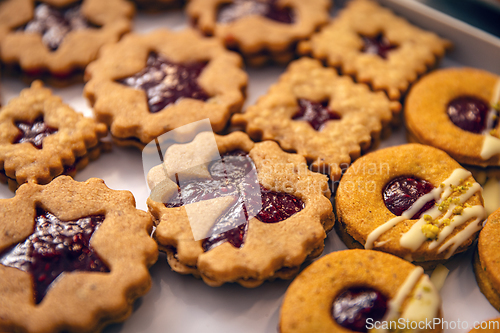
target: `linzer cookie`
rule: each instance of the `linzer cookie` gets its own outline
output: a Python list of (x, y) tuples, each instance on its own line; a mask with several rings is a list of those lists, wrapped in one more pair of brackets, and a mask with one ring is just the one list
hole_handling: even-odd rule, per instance
[(481, 188), (468, 171), (442, 151), (432, 147), (416, 144), (408, 144), (377, 151), (364, 156), (352, 164), (341, 179), (336, 195), (337, 231), (348, 247), (361, 247), (379, 250), (393, 254), (428, 268), (468, 249), (472, 245), (478, 234), (486, 217)]
[(415, 327), (421, 327), (420, 332), (442, 332), (441, 325), (424, 326), (422, 324), (442, 317), (440, 296), (437, 289), (421, 268), (389, 254), (367, 250), (347, 250), (328, 254), (307, 267), (292, 283), (287, 291), (281, 309), (279, 333), (340, 332), (344, 333), (373, 331), (388, 332), (413, 332)]
[(500, 311), (500, 295), (498, 291), (500, 286), (500, 257), (497, 245), (500, 238), (500, 210), (496, 210), (493, 214), (489, 216), (485, 225), (479, 236), (478, 247), (474, 257), (473, 264), (475, 274), (478, 285), (481, 291), (485, 296), (494, 308)]
[(62, 174), (73, 175), (91, 160), (95, 159), (100, 155), (102, 144), (100, 139), (107, 135), (107, 129), (105, 125), (74, 111), (71, 107), (63, 103), (59, 97), (53, 95), (49, 89), (43, 87), (41, 81), (35, 81), (30, 88), (23, 90), (19, 97), (13, 99), (0, 111), (0, 180), (7, 182), (12, 190), (16, 189), (20, 184), (31, 181), (42, 184), (48, 183), (55, 177)]
[(331, 0), (310, 0), (306, 1), (296, 0), (191, 0), (187, 7), (187, 13), (196, 27), (206, 35), (213, 35), (222, 39), (228, 48), (240, 51), (249, 65), (259, 66), (271, 60), (280, 63), (287, 63), (294, 57), (296, 45), (299, 41), (308, 37), (318, 28), (328, 22)]
[(303, 58), (290, 64), (287, 70), (265, 95), (258, 100), (256, 104), (248, 108), (245, 113), (233, 115), (232, 124), (246, 127), (246, 131), (254, 140), (277, 140), (282, 148), (288, 151), (292, 150), (305, 157), (314, 170), (329, 170), (330, 176), (335, 180), (340, 178), (342, 165), (348, 165), (352, 159), (356, 158), (365, 150), (371, 146), (372, 142), (377, 140), (382, 129), (386, 125), (398, 114), (400, 107), (399, 103), (390, 101), (384, 93), (372, 93), (366, 85), (354, 83), (350, 77), (338, 76), (334, 69), (323, 67), (319, 61), (308, 58)]
[(434, 65), (438, 57), (442, 57), (451, 42), (440, 38), (435, 34), (413, 26), (404, 19), (395, 15), (388, 9), (379, 6), (375, 1), (365, 0), (354, 0), (349, 2), (336, 18), (318, 33), (312, 36), (310, 40), (303, 42), (299, 45), (299, 53), (309, 54), (318, 59), (325, 61), (331, 66), (340, 68), (344, 74), (353, 75), (357, 81), (367, 83), (375, 90), (384, 90), (392, 100), (399, 100), (413, 82), (430, 67)]
[(99, 58), (87, 67), (85, 76), (88, 81), (83, 91), (93, 106), (96, 119), (109, 125), (111, 133), (116, 143), (123, 145), (133, 145), (141, 148), (159, 135), (176, 128), (200, 120), (209, 118), (214, 131), (219, 132), (224, 129), (231, 115), (240, 110), (244, 100), (244, 93), (247, 83), (247, 75), (241, 68), (243, 62), (238, 54), (226, 50), (218, 39), (206, 38), (191, 30), (176, 32), (165, 30), (159, 30), (146, 35), (130, 34), (118, 43), (104, 47)]
[[(182, 274), (192, 274), (203, 279), (209, 286), (219, 286), (228, 282), (235, 282), (247, 287), (256, 287), (266, 280), (293, 278), (305, 260), (316, 257), (322, 252), (327, 231), (333, 227), (334, 220), (326, 176), (309, 171), (303, 157), (283, 152), (276, 143), (270, 141), (254, 144), (244, 133), (234, 132), (226, 136), (215, 136), (210, 132), (202, 132), (190, 143), (173, 145), (167, 149), (162, 164), (151, 169), (148, 174), (148, 182), (152, 192), (148, 202), (148, 207), (156, 223), (155, 237), (161, 251), (166, 252), (168, 261), (173, 270)], [(200, 157), (211, 162), (200, 164), (196, 161), (189, 169), (180, 155), (191, 161), (193, 156)], [(206, 144), (212, 138), (216, 143), (211, 152)]]
[(29, 0), (7, 0), (0, 4), (0, 33), (1, 59), (4, 63), (14, 65), (18, 64), (24, 72), (30, 75), (37, 75), (48, 72), (57, 77), (65, 77), (77, 70), (81, 70), (97, 57), (99, 49), (106, 43), (115, 42), (125, 33), (131, 29), (131, 19), (134, 13), (134, 6), (126, 0), (85, 0), (81, 1), (71, 0), (43, 0), (39, 1)]
[(484, 167), (489, 166), (500, 166), (500, 137), (498, 121), (498, 114), (500, 110), (500, 76), (488, 72), (471, 68), (450, 68), (436, 71), (422, 78), (411, 90), (405, 104), (405, 119), (410, 140), (440, 148), (449, 154), (460, 163)]
[(125, 320), (131, 313), (134, 300), (147, 292), (152, 284), (148, 268), (156, 261), (158, 253), (156, 243), (149, 237), (153, 223), (147, 213), (135, 209), (135, 200), (130, 192), (109, 190), (101, 179), (91, 179), (83, 183), (79, 183), (66, 176), (60, 176), (47, 185), (25, 184), (18, 189), (14, 198), (0, 200), (0, 286), (0, 332), (99, 332), (106, 324)]

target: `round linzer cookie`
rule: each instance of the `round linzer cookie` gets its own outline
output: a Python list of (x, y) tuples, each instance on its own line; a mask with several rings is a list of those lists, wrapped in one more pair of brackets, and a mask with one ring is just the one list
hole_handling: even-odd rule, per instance
[[(438, 291), (421, 267), (413, 265), (397, 257), (382, 252), (367, 250), (346, 250), (326, 255), (309, 266), (292, 282), (287, 291), (281, 308), (280, 323), (280, 333), (336, 332), (341, 333), (374, 331), (387, 332), (411, 331), (418, 326), (425, 327), (420, 323), (433, 322), (434, 318), (442, 318), (441, 301)], [(419, 330), (419, 332), (442, 332), (440, 324), (430, 329)]]
[(452, 44), (448, 41), (440, 38), (435, 34), (421, 29), (411, 24), (403, 18), (396, 15), (388, 9), (380, 6), (376, 1), (366, 0), (353, 0), (348, 3), (345, 9), (318, 33), (313, 35), (310, 40), (300, 43), (298, 49), (299, 53), (312, 56), (340, 69), (345, 74), (353, 75), (357, 81), (369, 84), (375, 90), (384, 90), (392, 100), (399, 100), (409, 87), (411, 83), (417, 80), (418, 76), (434, 65), (439, 57), (443, 56), (446, 49)]
[(409, 140), (436, 147), (446, 152), (460, 163), (484, 167), (489, 166), (500, 166), (500, 135), (498, 118), (500, 109), (500, 76), (481, 70), (470, 68), (450, 68), (435, 71), (425, 76), (411, 89), (405, 104), (405, 120), (408, 131)]
[(91, 179), (81, 184), (66, 176), (60, 176), (47, 185), (38, 185), (31, 182), (23, 185), (18, 189), (14, 198), (0, 200), (0, 332), (98, 332), (107, 324), (124, 320), (131, 314), (133, 301), (147, 292), (152, 284), (148, 268), (156, 261), (158, 253), (156, 244), (149, 236), (153, 226), (151, 218), (148, 214), (135, 208), (135, 200), (130, 192), (110, 190), (101, 179)]
[(85, 79), (89, 81), (84, 88), (84, 94), (92, 104), (97, 119), (109, 125), (114, 141), (120, 145), (131, 145), (142, 148), (155, 138), (168, 131), (199, 120), (209, 118), (214, 131), (219, 132), (224, 129), (231, 115), (240, 110), (244, 101), (244, 93), (247, 83), (247, 75), (242, 69), (242, 59), (238, 54), (226, 50), (220, 41), (214, 38), (204, 38), (192, 29), (179, 32), (173, 32), (166, 30), (158, 30), (147, 35), (129, 34), (118, 43), (104, 47), (99, 58), (88, 66), (85, 73)]
[[(156, 223), (155, 237), (161, 251), (166, 252), (168, 261), (173, 270), (182, 274), (192, 274), (203, 279), (209, 286), (219, 286), (227, 282), (235, 282), (247, 287), (256, 287), (266, 280), (278, 278), (288, 279), (296, 275), (305, 260), (316, 257), (322, 252), (327, 231), (333, 227), (334, 218), (326, 176), (309, 171), (304, 157), (283, 152), (276, 143), (270, 141), (254, 144), (244, 133), (236, 132), (221, 137), (210, 132), (202, 132), (190, 143), (173, 145), (167, 149), (162, 164), (151, 169), (148, 174), (148, 182), (152, 192), (148, 200), (148, 207)], [(201, 156), (212, 162), (203, 164), (199, 160)], [(214, 148), (210, 149), (206, 144), (214, 139)], [(186, 166), (185, 161), (193, 161), (193, 166)], [(220, 156), (215, 160), (211, 156)]]
[(5, 64), (19, 65), (24, 72), (30, 75), (37, 75), (47, 72), (59, 78), (67, 77), (75, 71), (84, 69), (90, 62), (96, 58), (99, 50), (103, 44), (117, 41), (122, 35), (131, 30), (131, 20), (135, 10), (132, 4), (124, 0), (79, 0), (7, 0), (0, 3), (0, 51), (1, 59)]
[(342, 168), (349, 165), (352, 159), (359, 157), (362, 150), (367, 150), (379, 137), (384, 126), (389, 124), (399, 113), (400, 103), (389, 100), (385, 94), (371, 92), (366, 85), (354, 83), (350, 77), (340, 76), (332, 68), (324, 68), (319, 61), (308, 58), (302, 58), (290, 64), (286, 71), (267, 93), (259, 99), (255, 105), (251, 106), (242, 114), (235, 114), (231, 124), (245, 127), (247, 133), (255, 140), (276, 140), (285, 151), (294, 151), (305, 157), (315, 171), (328, 172), (333, 180), (340, 179)]
[(230, 0), (191, 0), (187, 7), (187, 13), (196, 27), (206, 35), (213, 35), (221, 39), (228, 48), (236, 50), (242, 53), (247, 63), (256, 66), (262, 65), (270, 60), (279, 63), (286, 63), (293, 59), (297, 43), (311, 35), (318, 28), (329, 21), (329, 8), (332, 2), (328, 0)]
[(337, 231), (348, 247), (361, 247), (379, 250), (393, 254), (426, 268), (430, 268), (456, 254), (467, 250), (475, 240), (486, 216), (483, 204), (482, 189), (468, 171), (442, 151), (435, 148), (418, 144), (408, 144), (376, 151), (360, 158), (350, 166), (340, 181), (336, 196)]
[(498, 210), (489, 216), (487, 221), (479, 236), (478, 247), (474, 257), (473, 266), (477, 282), (481, 291), (492, 305), (500, 312), (500, 295), (497, 290), (500, 290), (500, 255), (497, 246), (499, 244), (500, 236), (500, 210)]
[(21, 184), (30, 181), (42, 184), (48, 183), (55, 177), (62, 174), (74, 176), (76, 172), (86, 166), (90, 160), (98, 158), (102, 149), (106, 145), (100, 140), (107, 135), (106, 125), (84, 116), (62, 102), (61, 98), (53, 95), (50, 89), (44, 87), (40, 81), (34, 81), (31, 87), (23, 90), (19, 97), (13, 99), (0, 111), (0, 181), (7, 182), (13, 191)]

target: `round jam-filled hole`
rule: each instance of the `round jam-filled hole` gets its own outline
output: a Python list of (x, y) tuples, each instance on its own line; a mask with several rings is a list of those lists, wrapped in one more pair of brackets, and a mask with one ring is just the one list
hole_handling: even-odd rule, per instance
[[(391, 212), (397, 216), (400, 216), (414, 204), (419, 198), (433, 190), (434, 186), (428, 181), (412, 176), (401, 176), (391, 180), (385, 187), (383, 191), (383, 199), (386, 206)], [(410, 218), (414, 219), (420, 218), (421, 214), (434, 206), (435, 200), (433, 199), (425, 204), (420, 210)]]
[(338, 295), (333, 302), (332, 313), (333, 319), (341, 326), (350, 330), (358, 332), (367, 332), (367, 320), (372, 318), (373, 322), (382, 320), (388, 308), (387, 301), (387, 297), (383, 295), (380, 291), (367, 287), (357, 287), (353, 288), (349, 288)]
[[(490, 107), (488, 102), (480, 98), (473, 96), (461, 96), (451, 100), (447, 107), (447, 114), (450, 120), (458, 127), (466, 131), (479, 134), (489, 127), (488, 124), (488, 115)], [(493, 128), (495, 124), (493, 123), (489, 125)]]

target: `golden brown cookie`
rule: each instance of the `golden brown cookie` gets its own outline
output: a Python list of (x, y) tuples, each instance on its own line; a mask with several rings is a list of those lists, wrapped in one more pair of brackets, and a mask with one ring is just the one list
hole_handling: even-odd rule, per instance
[(412, 25), (402, 18), (395, 15), (388, 9), (381, 7), (375, 1), (367, 0), (352, 0), (347, 5), (331, 23), (323, 28), (320, 32), (312, 36), (310, 40), (300, 43), (298, 49), (301, 54), (311, 55), (315, 58), (325, 61), (331, 66), (340, 68), (344, 74), (353, 75), (357, 81), (369, 84), (375, 90), (384, 90), (392, 100), (399, 100), (409, 87), (412, 82), (416, 81), (419, 75), (425, 72), (436, 63), (437, 58), (442, 57), (446, 49), (450, 47), (450, 42), (440, 38), (435, 34), (421, 29)]
[(390, 253), (428, 268), (435, 266), (439, 262), (448, 259), (454, 254), (467, 250), (474, 242), (486, 216), (483, 205), (482, 188), (474, 179), (469, 171), (464, 169), (444, 152), (432, 147), (416, 144), (407, 144), (377, 151), (360, 158), (351, 165), (340, 181), (336, 196), (336, 208), (339, 234), (344, 239), (352, 239), (346, 242), (347, 247), (355, 245), (370, 249), (375, 249)]
[[(303, 157), (281, 151), (277, 144), (270, 141), (254, 144), (244, 133), (234, 132), (226, 136), (215, 136), (217, 151), (208, 153), (206, 143), (214, 135), (210, 132), (202, 132), (190, 143), (171, 146), (165, 153), (163, 164), (148, 171), (148, 180), (152, 193), (148, 201), (148, 206), (157, 226), (155, 234), (160, 250), (166, 252), (168, 261), (173, 270), (182, 274), (192, 274), (203, 279), (209, 286), (218, 286), (228, 282), (235, 282), (247, 287), (256, 287), (266, 280), (293, 278), (305, 260), (316, 257), (322, 252), (327, 231), (333, 227), (334, 218), (326, 176), (309, 171)], [(201, 164), (195, 163), (186, 170), (179, 156), (196, 156), (202, 154), (210, 163)], [(223, 158), (214, 160), (209, 155), (220, 154)]]
[(500, 135), (498, 129), (498, 113), (500, 109), (500, 76), (481, 70), (470, 68), (449, 68), (435, 71), (425, 76), (411, 89), (405, 104), (405, 119), (410, 140), (436, 147), (445, 151), (460, 163), (484, 167), (489, 166), (500, 166)]
[(242, 61), (240, 56), (225, 49), (219, 40), (201, 36), (193, 30), (188, 29), (180, 32), (173, 32), (166, 30), (158, 30), (147, 35), (129, 34), (119, 43), (104, 47), (99, 58), (87, 67), (85, 76), (88, 81), (83, 91), (93, 106), (97, 120), (109, 125), (112, 136), (118, 144), (142, 147), (161, 134), (181, 126), (200, 120), (209, 118), (214, 131), (219, 132), (224, 129), (231, 115), (240, 110), (244, 100), (244, 93), (247, 83), (247, 74), (241, 69)]
[(485, 225), (479, 236), (478, 247), (473, 262), (474, 271), (475, 273), (477, 282), (481, 291), (491, 304), (495, 308), (500, 311), (500, 295), (498, 291), (500, 288), (500, 267), (498, 263), (500, 258), (497, 247), (498, 241), (500, 238), (500, 210), (496, 210), (493, 214), (489, 216)]
[(35, 76), (47, 72), (58, 77), (66, 77), (76, 70), (81, 70), (97, 57), (98, 52), (102, 45), (112, 42), (116, 42), (122, 35), (131, 30), (131, 19), (134, 13), (134, 6), (126, 0), (85, 0), (81, 2), (76, 0), (7, 0), (0, 3), (0, 33), (1, 59), (4, 63), (12, 65), (19, 65), (25, 73)]
[(390, 101), (383, 93), (372, 93), (367, 86), (354, 83), (349, 77), (337, 75), (334, 69), (323, 67), (319, 61), (308, 58), (303, 58), (290, 64), (286, 71), (264, 96), (242, 114), (236, 114), (232, 119), (232, 124), (245, 127), (247, 133), (255, 140), (276, 140), (285, 151), (294, 151), (305, 157), (315, 171), (327, 169), (331, 177), (336, 180), (340, 178), (342, 168), (348, 166), (352, 159), (359, 157), (362, 150), (367, 150), (379, 136), (382, 129), (398, 114), (400, 107), (399, 103)]
[(299, 41), (308, 37), (318, 28), (328, 22), (329, 16), (328, 10), (331, 4), (329, 0), (311, 0), (305, 1), (295, 0), (191, 0), (187, 7), (187, 13), (197, 28), (205, 34), (212, 35), (222, 39), (227, 47), (238, 51), (242, 53), (247, 63), (254, 66), (259, 66), (271, 60), (283, 64), (288, 62), (294, 57), (296, 45)]
[(280, 318), (280, 333), (338, 332), (338, 333), (361, 332), (378, 329), (382, 331), (400, 332), (420, 324), (424, 329), (418, 332), (442, 332), (440, 325), (427, 330), (424, 322), (432, 322), (434, 318), (441, 318), (441, 301), (438, 291), (421, 268), (389, 254), (368, 250), (346, 250), (328, 254), (307, 267), (289, 286), (282, 304)]
[(130, 192), (110, 190), (101, 179), (91, 179), (81, 184), (66, 176), (60, 176), (47, 185), (38, 185), (31, 182), (20, 187), (13, 199), (0, 199), (0, 332), (99, 332), (106, 324), (122, 321), (131, 314), (133, 301), (147, 292), (152, 284), (148, 268), (156, 261), (158, 253), (156, 243), (149, 237), (152, 227), (151, 218), (145, 212), (135, 209), (135, 200)]
[(62, 174), (72, 175), (87, 164), (89, 160), (95, 159), (99, 156), (102, 145), (100, 139), (107, 135), (107, 129), (105, 125), (97, 122), (93, 119), (85, 117), (62, 102), (61, 98), (54, 96), (48, 88), (44, 88), (40, 81), (35, 81), (30, 88), (24, 89), (18, 97), (11, 100), (0, 112), (0, 168), (1, 180), (8, 182), (11, 189), (15, 190), (20, 184), (30, 181), (42, 184), (48, 183), (55, 177)]

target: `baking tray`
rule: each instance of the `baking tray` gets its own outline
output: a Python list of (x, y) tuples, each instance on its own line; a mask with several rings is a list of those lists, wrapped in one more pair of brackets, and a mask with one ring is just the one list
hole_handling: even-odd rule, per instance
[[(180, 275), (171, 271), (164, 256), (160, 255), (159, 260), (151, 269), (153, 283), (150, 292), (135, 303), (134, 312), (128, 320), (121, 324), (114, 324), (107, 327), (104, 333), (156, 333), (160, 332), (181, 333), (224, 333), (228, 332), (249, 333), (277, 333), (280, 305), (290, 281), (266, 282), (256, 289), (248, 289), (232, 284), (216, 288), (209, 287), (194, 277)], [(415, 0), (380, 0), (380, 2), (420, 27), (433, 31), (454, 42), (455, 47), (441, 62), (440, 67), (461, 66), (470, 66), (484, 69), (500, 74), (500, 39), (434, 10)], [(445, 332), (468, 332), (475, 321), (491, 319), (500, 316), (478, 289), (471, 266), (471, 251), (458, 256), (446, 265), (451, 271), (441, 292), (443, 300), (444, 320), (462, 324), (459, 328), (445, 330)], [(120, 190), (125, 189), (133, 192), (139, 209), (146, 210), (146, 200), (149, 194), (144, 177), (140, 150), (114, 147), (112, 152), (104, 154), (96, 161), (91, 163), (75, 177), (80, 182), (92, 177), (102, 178), (110, 188)], [(181, 10), (158, 14), (137, 14), (134, 31), (143, 33), (159, 28), (181, 29), (186, 26), (187, 19)], [(266, 67), (259, 69), (248, 69), (250, 79), (246, 106), (253, 104), (284, 71), (285, 67)], [(54, 93), (62, 97), (64, 101), (87, 116), (92, 116), (92, 112), (86, 100), (81, 96), (83, 85), (78, 84), (62, 89), (54, 89)], [(4, 105), (28, 86), (20, 80), (4, 77), (2, 81), (2, 101)], [(406, 143), (404, 127), (400, 127), (388, 138), (381, 142), (379, 148)], [(325, 242), (325, 253), (346, 249), (335, 233), (331, 232)], [(14, 195), (5, 186), (0, 186), (0, 198), (9, 198)], [(336, 1), (336, 9), (343, 6), (344, 1)]]

